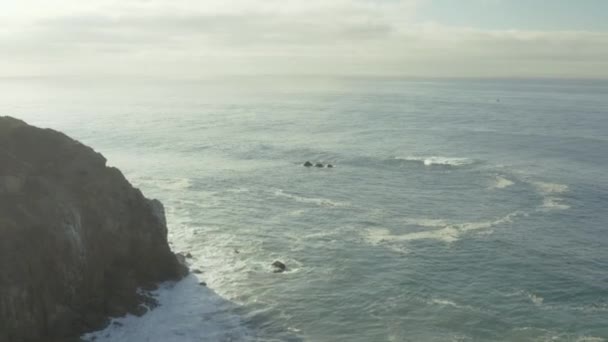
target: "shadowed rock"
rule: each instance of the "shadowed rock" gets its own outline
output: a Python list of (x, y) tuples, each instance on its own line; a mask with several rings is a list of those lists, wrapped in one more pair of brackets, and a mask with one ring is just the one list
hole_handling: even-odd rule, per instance
[(35, 128), (11, 117), (0, 117), (0, 271), (0, 342), (46, 341), (67, 341), (75, 339), (84, 332), (100, 328), (107, 324), (109, 316), (121, 316), (127, 313), (142, 314), (146, 309), (141, 304), (151, 305), (154, 301), (138, 292), (138, 288), (153, 289), (158, 282), (181, 278), (187, 272), (169, 248), (163, 205), (158, 201), (146, 199), (139, 190), (131, 186), (118, 169), (106, 166), (106, 160), (101, 154), (57, 131)]
[(306, 161), (303, 165), (303, 166), (308, 167), (312, 167), (313, 165), (310, 161)]
[(325, 166), (321, 163), (316, 163), (314, 166), (318, 168), (322, 168)]
[(280, 273), (285, 271), (286, 269), (286, 265), (280, 261), (274, 261), (272, 265), (274, 274), (275, 273)]

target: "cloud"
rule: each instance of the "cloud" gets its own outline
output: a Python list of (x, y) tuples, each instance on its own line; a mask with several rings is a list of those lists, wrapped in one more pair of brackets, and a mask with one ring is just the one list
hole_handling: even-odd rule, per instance
[(0, 74), (5, 75), (97, 75), (204, 76), (210, 74), (349, 74), (478, 77), (488, 76), (519, 77), (551, 76), (562, 77), (608, 77), (608, 34), (603, 32), (565, 31), (495, 31), (446, 26), (439, 23), (422, 23), (416, 20), (416, 9), (420, 1), (409, 0), (341, 0), (331, 1), (269, 0), (265, 1), (243, 0), (208, 1), (129, 0), (100, 2), (94, 6), (71, 0), (58, 0), (62, 6), (49, 7), (47, 2), (27, 0), (8, 9), (0, 27)]

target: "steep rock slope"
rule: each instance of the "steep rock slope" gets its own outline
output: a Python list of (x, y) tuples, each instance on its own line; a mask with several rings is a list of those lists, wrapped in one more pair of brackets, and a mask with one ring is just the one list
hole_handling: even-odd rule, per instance
[(0, 342), (45, 341), (64, 341), (75, 339), (83, 332), (103, 326), (108, 317), (141, 312), (141, 304), (147, 300), (137, 289), (150, 288), (161, 281), (181, 278), (186, 271), (169, 248), (163, 208), (161, 202), (146, 199), (139, 190), (131, 186), (118, 169), (106, 166), (105, 158), (88, 147), (56, 131), (36, 128), (10, 117), (0, 117)]

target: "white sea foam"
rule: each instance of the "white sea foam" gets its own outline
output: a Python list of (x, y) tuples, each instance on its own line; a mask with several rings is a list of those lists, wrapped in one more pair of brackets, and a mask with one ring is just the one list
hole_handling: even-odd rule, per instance
[(154, 180), (155, 184), (155, 185), (164, 190), (184, 190), (190, 188), (192, 185), (192, 180), (188, 178), (176, 178), (174, 179), (158, 180)]
[(536, 187), (539, 192), (545, 194), (555, 194), (564, 193), (568, 191), (568, 186), (563, 184), (552, 183), (544, 182), (532, 182), (531, 184)]
[(484, 221), (463, 223), (454, 225), (460, 231), (465, 232), (484, 229), (490, 228), (498, 225), (512, 222), (513, 219), (518, 216), (525, 216), (527, 213), (520, 211), (515, 211), (497, 219), (493, 221)]
[(518, 327), (513, 330), (514, 334), (510, 335), (506, 340), (513, 341), (536, 341), (540, 342), (561, 341), (586, 342), (603, 342), (607, 341), (605, 338), (593, 336), (574, 336), (569, 333), (561, 333), (557, 331), (535, 327)]
[(319, 206), (332, 207), (346, 207), (351, 205), (347, 202), (334, 201), (330, 199), (324, 198), (318, 198), (298, 196), (298, 195), (287, 193), (280, 189), (279, 189), (274, 192), (275, 196), (287, 198), (298, 202), (310, 204), (314, 204)]
[(525, 297), (533, 303), (534, 305), (539, 306), (543, 304), (544, 300), (544, 298), (540, 296), (539, 295), (526, 290), (520, 290), (513, 292), (505, 294), (509, 297), (513, 297), (513, 296), (517, 297), (521, 297), (521, 296)]
[(443, 227), (448, 225), (449, 224), (446, 220), (440, 219), (415, 218), (407, 218), (403, 220), (405, 224), (411, 225), (415, 225), (425, 227)]
[(437, 156), (420, 157), (418, 156), (410, 156), (406, 157), (395, 157), (395, 159), (409, 161), (421, 162), (426, 166), (440, 165), (447, 166), (460, 166), (469, 165), (473, 163), (474, 161), (470, 159), (466, 158), (445, 157)]
[(331, 229), (333, 230), (322, 231), (303, 235), (302, 238), (305, 239), (326, 239), (330, 237), (336, 237), (343, 233), (345, 233), (344, 232), (338, 229)]
[(433, 304), (445, 306), (460, 307), (459, 305), (458, 305), (454, 302), (449, 300), (439, 299), (431, 299), (429, 304)]
[(158, 290), (154, 292), (159, 302), (160, 306), (140, 317), (129, 315), (115, 319), (106, 329), (87, 334), (82, 337), (85, 341), (108, 342), (129, 342), (133, 341), (164, 342), (168, 341), (179, 342), (204, 341), (254, 341), (253, 335), (243, 324), (241, 320), (237, 315), (230, 313), (233, 304), (218, 296), (206, 287), (198, 285), (198, 281), (195, 276), (191, 275), (176, 284), (165, 284)]
[(545, 197), (542, 204), (542, 208), (549, 209), (562, 210), (566, 210), (570, 208), (570, 206), (562, 203), (563, 199), (556, 197)]
[(585, 312), (608, 312), (608, 303), (592, 303), (594, 304), (571, 307), (572, 309)]
[(390, 230), (383, 228), (371, 229), (367, 230), (365, 238), (368, 242), (375, 245), (390, 244), (401, 242), (417, 240), (432, 239), (439, 240), (448, 243), (458, 240), (459, 234), (458, 230), (451, 227), (447, 227), (442, 229), (433, 230), (402, 234), (393, 234)]
[(482, 231), (501, 224), (512, 222), (513, 218), (522, 215), (526, 215), (526, 212), (516, 211), (492, 221), (485, 221), (458, 223), (445, 223), (448, 221), (433, 219), (409, 219), (406, 221), (416, 225), (430, 227), (444, 227), (439, 229), (434, 229), (402, 234), (394, 234), (389, 230), (385, 228), (380, 228), (368, 229), (363, 236), (366, 241), (373, 245), (383, 245), (392, 249), (396, 243), (418, 240), (436, 240), (448, 243), (456, 242), (463, 234), (475, 231)]
[(563, 203), (563, 199), (558, 195), (561, 194), (566, 193), (569, 189), (567, 185), (554, 183), (542, 182), (533, 182), (531, 183), (543, 197), (544, 196), (540, 209), (549, 210), (566, 210), (571, 207)]
[(462, 305), (450, 300), (439, 298), (430, 298), (432, 299), (426, 301), (427, 304), (440, 306), (447, 307), (451, 307), (459, 309), (463, 309), (477, 311), (479, 310), (469, 305)]
[(603, 342), (607, 341), (606, 339), (601, 337), (587, 336), (583, 336), (576, 339), (576, 342)]
[(538, 306), (542, 305), (544, 300), (544, 298), (539, 296), (532, 293), (527, 293), (527, 297), (531, 300), (532, 303)]
[(239, 188), (235, 188), (226, 190), (226, 192), (237, 193), (244, 193), (249, 192), (251, 191), (247, 188), (243, 187), (237, 187)]
[(514, 184), (514, 182), (506, 178), (501, 176), (497, 176), (495, 182), (491, 187), (491, 188), (496, 189), (503, 189), (508, 187)]

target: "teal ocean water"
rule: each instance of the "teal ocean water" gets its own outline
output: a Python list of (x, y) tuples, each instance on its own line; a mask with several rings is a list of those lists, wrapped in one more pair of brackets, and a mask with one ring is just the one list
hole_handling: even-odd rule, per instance
[[(18, 117), (36, 125), (58, 129), (100, 151), (148, 196), (160, 199), (166, 207), (173, 250), (192, 253), (191, 268), (202, 271), (177, 284), (164, 284), (157, 293), (162, 306), (141, 318), (127, 317), (104, 331), (86, 337), (100, 341), (606, 341), (608, 335), (608, 81), (510, 80), (469, 80), (329, 79), (311, 78), (238, 78), (202, 81), (126, 82), (67, 80), (4, 80), (0, 82), (0, 114)], [(288, 265), (286, 273), (274, 274), (270, 265), (276, 259)], [(335, 168), (304, 168), (304, 161), (331, 163)]]

